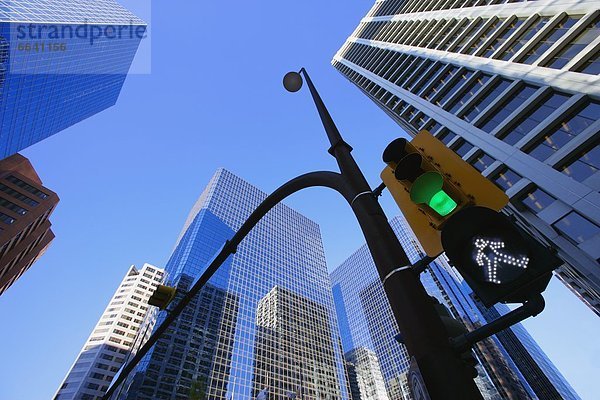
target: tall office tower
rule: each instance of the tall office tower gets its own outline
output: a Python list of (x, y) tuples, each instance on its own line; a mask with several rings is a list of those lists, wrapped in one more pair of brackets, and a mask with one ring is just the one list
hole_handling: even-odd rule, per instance
[[(376, 398), (370, 394), (376, 389), (386, 391), (388, 396), (379, 398), (393, 400), (410, 399), (406, 378), (410, 361), (405, 348), (393, 337), (399, 332), (394, 317), (368, 249), (364, 244), (331, 274), (334, 298), (346, 360), (349, 365), (349, 376), (354, 400)], [(474, 346), (474, 353), (478, 363), (477, 368), (479, 375), (476, 382), (485, 399), (535, 399), (537, 395), (514, 362), (512, 356), (496, 338), (489, 338)], [(447, 308), (454, 317), (461, 321), (471, 330), (487, 322), (469, 295), (471, 291), (460, 277), (443, 258), (438, 258), (420, 278), (427, 292)], [(391, 220), (391, 224), (412, 263), (425, 255), (404, 219), (397, 217)], [(579, 399), (571, 390), (572, 396), (565, 395), (565, 399)], [(362, 357), (357, 360), (356, 353), (367, 355)], [(547, 373), (547, 368), (543, 367), (540, 372)], [(384, 380), (372, 379), (381, 375)], [(558, 372), (553, 368), (551, 373)], [(361, 275), (354, 272), (361, 271)]]
[(45, 251), (54, 237), (49, 218), (59, 200), (56, 194), (43, 186), (41, 181), (28, 159), (18, 154), (0, 161), (0, 295), (6, 291), (16, 280), (20, 278)]
[(113, 0), (82, 1), (78, 0), (53, 1), (49, 0), (12, 0), (4, 2), (0, 12), (0, 159), (7, 157), (115, 104), (141, 39), (145, 33), (146, 24)]
[(148, 338), (153, 325), (147, 330), (139, 331), (148, 312), (148, 299), (163, 279), (164, 270), (146, 263), (140, 270), (132, 265), (123, 279), (99, 320), (54, 396), (53, 400), (96, 400), (101, 399), (118, 370), (129, 356), (132, 348)]
[(593, 0), (539, 1), (454, 1), (384, 0), (377, 2), (334, 57), (332, 64), (376, 103), (409, 134), (427, 129), (506, 192), (510, 197), (513, 211), (553, 245), (567, 264), (556, 272), (564, 283), (600, 315), (600, 215), (600, 154), (598, 138), (600, 131), (600, 59), (600, 34), (598, 2)]
[[(303, 393), (306, 399), (324, 398), (349, 399), (348, 390), (330, 284), (318, 224), (280, 203), (257, 224), (228, 259), (151, 350), (124, 384), (124, 399), (184, 399), (193, 398), (228, 399), (255, 399), (261, 392), (278, 399)], [(170, 280), (182, 296), (205, 269), (207, 264), (220, 248), (234, 233), (267, 195), (225, 169), (219, 169), (193, 207), (166, 267)], [(157, 324), (165, 318), (160, 314)]]
[[(521, 324), (516, 324), (510, 328), (497, 333), (496, 337), (502, 344), (533, 390), (540, 399), (580, 399), (576, 393)], [(506, 305), (500, 304), (488, 309), (479, 301), (474, 301), (486, 319), (493, 320), (510, 311)]]

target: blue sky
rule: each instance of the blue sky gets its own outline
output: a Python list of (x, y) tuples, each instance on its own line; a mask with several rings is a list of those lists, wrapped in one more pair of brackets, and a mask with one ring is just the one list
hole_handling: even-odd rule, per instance
[[(286, 72), (306, 66), (347, 141), (355, 148), (354, 155), (374, 187), (383, 165), (380, 155), (387, 143), (404, 132), (330, 65), (330, 59), (372, 5), (372, 1), (324, 1), (154, 2), (150, 15), (148, 3), (129, 0), (122, 3), (152, 24), (151, 73), (129, 76), (116, 106), (27, 149), (23, 154), (30, 158), (46, 186), (56, 191), (62, 199), (52, 218), (56, 239), (46, 254), (0, 298), (2, 358), (0, 400), (31, 400), (51, 398), (129, 266), (148, 262), (163, 267), (193, 203), (217, 168), (223, 166), (268, 192), (296, 175), (313, 170), (335, 169), (335, 162), (326, 152), (328, 145), (307, 90), (291, 95), (282, 88), (281, 79)], [(547, 308), (541, 315), (524, 323), (536, 340), (584, 399), (593, 399), (600, 391), (600, 346), (597, 339), (600, 320), (555, 279), (546, 293)], [(364, 242), (350, 209), (335, 193), (313, 188), (290, 199), (288, 204), (321, 224), (329, 268), (334, 268)], [(389, 217), (398, 213), (388, 194), (382, 200)]]

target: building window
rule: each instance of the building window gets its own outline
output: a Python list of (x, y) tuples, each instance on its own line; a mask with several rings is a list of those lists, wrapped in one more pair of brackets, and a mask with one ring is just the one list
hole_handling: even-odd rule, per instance
[(509, 189), (517, 183), (521, 178), (517, 173), (506, 167), (497, 173), (491, 178), (494, 183), (499, 187), (505, 191)]
[(454, 99), (452, 102), (444, 107), (452, 113), (455, 113), (475, 95), (484, 85), (491, 77), (491, 75), (485, 74), (480, 74), (477, 79), (472, 82), (463, 90), (463, 94)]
[(496, 110), (489, 116), (487, 122), (479, 128), (489, 133), (493, 131), (498, 126), (513, 112), (528, 100), (538, 89), (538, 87), (531, 85), (525, 85), (509, 96), (497, 106)]
[(598, 59), (598, 55), (600, 54), (600, 50), (597, 50), (595, 54), (590, 57), (579, 67), (574, 71), (578, 72), (594, 75), (600, 74), (600, 62)]
[(457, 135), (454, 133), (448, 130), (444, 131), (446, 132), (442, 132), (438, 138), (441, 141), (446, 145), (448, 145)]
[(466, 53), (471, 55), (475, 53), (482, 43), (489, 39), (500, 25), (504, 22), (505, 19), (498, 19), (491, 24), (482, 34), (478, 36), (477, 40), (467, 49)]
[(596, 173), (600, 168), (600, 143), (593, 143), (593, 145), (566, 164), (559, 168), (562, 173), (580, 182), (582, 182), (589, 177)]
[(507, 26), (504, 29), (493, 41), (486, 49), (486, 51), (480, 57), (489, 57), (499, 48), (503, 45), (506, 41), (516, 30), (519, 27), (525, 22), (525, 18), (516, 18)]
[(436, 84), (432, 87), (425, 93), (420, 96), (427, 100), (431, 100), (452, 77), (457, 73), (458, 67), (454, 66), (450, 66), (450, 67), (442, 76)]
[(475, 158), (471, 164), (479, 171), (482, 172), (490, 166), (495, 160), (484, 152), (479, 152), (478, 156)]
[(487, 20), (479, 19), (478, 21), (474, 23), (472, 27), (469, 30), (469, 31), (457, 45), (453, 46), (452, 50), (450, 51), (458, 51), (475, 36), (478, 31), (483, 25)]
[(457, 148), (455, 143), (453, 151), (461, 157), (464, 157), (470, 150), (474, 148), (474, 146), (468, 142), (461, 139), (459, 144)]
[(433, 42), (428, 46), (427, 47), (431, 49), (435, 49), (436, 48), (441, 44), (443, 40), (450, 31), (457, 23), (458, 21), (454, 19), (451, 19), (442, 29), (442, 31), (438, 35), (435, 41), (431, 41)]
[(584, 29), (578, 36), (573, 39), (558, 52), (545, 66), (552, 68), (560, 69), (570, 62), (575, 56), (595, 39), (600, 36), (600, 15), (595, 20)]
[(444, 37), (441, 43), (439, 50), (447, 50), (450, 46), (455, 40), (464, 30), (469, 24), (465, 22), (468, 21), (464, 19), (460, 21), (459, 22), (456, 29), (455, 27), (455, 32), (448, 38)]
[(506, 61), (510, 59), (534, 36), (547, 24), (550, 18), (548, 17), (541, 17), (532, 22), (531, 24), (509, 47), (500, 54), (498, 58)]
[(423, 80), (423, 79), (416, 81), (414, 86), (409, 89), (413, 93), (418, 93), (422, 88), (426, 86), (433, 81), (439, 71), (446, 64), (436, 63), (426, 72), (427, 78)]
[(26, 204), (27, 204), (31, 206), (37, 206), (39, 203), (36, 201), (27, 196), (26, 196), (2, 183), (0, 183), (0, 191), (1, 191), (9, 195), (14, 198), (19, 200)]
[(418, 113), (417, 117), (410, 121), (410, 124), (416, 128), (417, 130), (421, 130), (421, 129), (424, 125), (426, 116), (422, 113)]
[(543, 54), (575, 24), (582, 16), (565, 16), (562, 20), (546, 33), (543, 38), (540, 38), (536, 45), (527, 52), (518, 62), (526, 64), (533, 64)]
[(49, 196), (47, 194), (28, 184), (20, 179), (19, 179), (12, 175), (11, 175), (6, 178), (6, 180), (16, 185), (33, 194), (41, 199), (45, 199)]
[(542, 139), (537, 142), (532, 149), (528, 151), (531, 156), (541, 161), (545, 160), (569, 142), (572, 138), (576, 136), (586, 129), (595, 122), (600, 114), (600, 102), (591, 102), (580, 111), (562, 122), (552, 130), (547, 133)]
[(534, 213), (538, 213), (554, 202), (556, 199), (542, 190), (536, 187), (531, 190), (520, 198), (519, 202)]
[(25, 215), (27, 212), (27, 210), (9, 201), (2, 198), (0, 198), (0, 206), (15, 212), (16, 213), (21, 215)]
[(429, 131), (432, 135), (435, 135), (442, 126), (436, 121), (432, 119), (431, 119), (424, 128), (425, 129)]
[(557, 230), (559, 234), (567, 239), (576, 245), (584, 242), (599, 234), (600, 234), (600, 227), (577, 213), (572, 211), (552, 225)]
[(428, 59), (425, 59), (414, 71), (404, 83), (403, 87), (410, 91), (414, 93), (413, 87), (419, 80), (433, 63), (434, 62)]
[(15, 222), (15, 219), (5, 214), (0, 212), (0, 221), (1, 221), (7, 224), (11, 224)]
[(495, 101), (499, 98), (501, 93), (505, 91), (510, 85), (512, 81), (505, 79), (498, 79), (492, 86), (489, 91), (485, 94), (473, 105), (472, 105), (470, 110), (464, 116), (460, 117), (468, 122), (472, 122), (488, 105)]
[(451, 87), (450, 87), (445, 90), (447, 92), (441, 98), (435, 101), (436, 105), (441, 106), (452, 96), (456, 93), (457, 89), (461, 87), (473, 74), (473, 71), (465, 70), (457, 81), (453, 82)]
[(520, 120), (514, 121), (517, 125), (513, 127), (501, 136), (500, 137), (506, 144), (514, 145), (526, 135), (533, 130), (563, 104), (569, 99), (568, 95), (560, 93), (553, 93), (552, 95), (540, 104), (536, 105), (528, 114), (521, 116)]

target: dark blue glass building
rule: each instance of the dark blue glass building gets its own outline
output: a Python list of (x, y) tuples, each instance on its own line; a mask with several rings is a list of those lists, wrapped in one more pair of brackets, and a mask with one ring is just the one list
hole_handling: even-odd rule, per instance
[(83, 1), (79, 0), (12, 0), (3, 3), (0, 9), (0, 159), (7, 157), (103, 110), (115, 104), (139, 44), (145, 35), (146, 24), (130, 12), (112, 0)]
[[(143, 360), (125, 384), (122, 399), (254, 399), (261, 393), (269, 394), (267, 398), (293, 398), (302, 392), (306, 399), (349, 399), (348, 390), (330, 284), (318, 225), (281, 203), (273, 209), (250, 233), (226, 262)], [(219, 169), (192, 209), (166, 268), (171, 285), (177, 286), (180, 297), (204, 270), (208, 262), (267, 195), (224, 169)]]

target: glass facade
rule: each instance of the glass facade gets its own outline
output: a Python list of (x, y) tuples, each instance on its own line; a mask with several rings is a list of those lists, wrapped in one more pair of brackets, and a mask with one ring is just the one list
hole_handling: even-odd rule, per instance
[[(273, 399), (302, 394), (307, 398), (350, 399), (328, 274), (318, 224), (280, 203), (262, 219), (189, 305), (143, 360), (127, 381), (121, 399), (187, 399), (191, 398), (230, 399), (255, 399), (261, 392)], [(266, 197), (264, 193), (224, 169), (220, 169), (215, 174), (192, 210), (166, 268), (172, 285), (177, 286), (181, 297), (204, 270), (208, 262)], [(161, 313), (158, 323), (165, 318)]]
[(146, 24), (134, 15), (112, 0), (83, 1), (69, 0), (58, 2), (46, 0), (13, 0), (4, 3), (0, 11), (0, 159), (11, 155), (101, 111), (115, 104), (139, 44), (145, 34)]
[[(502, 331), (495, 335), (509, 354), (539, 399), (558, 400), (581, 400), (578, 395), (521, 324), (515, 324), (510, 328)], [(475, 303), (485, 317), (490, 320), (495, 319), (507, 313), (511, 310), (505, 304), (499, 304), (489, 309), (485, 308), (481, 303), (475, 300)]]
[[(508, 210), (534, 227), (536, 236), (555, 247), (566, 265), (555, 272), (568, 287), (595, 312), (600, 316), (600, 236), (595, 228), (600, 226), (600, 165), (597, 159), (600, 129), (599, 113), (600, 87), (598, 80), (598, 8), (589, 2), (574, 10), (571, 2), (553, 3), (533, 0), (519, 6), (505, 1), (420, 1), (383, 0), (377, 2), (333, 58), (332, 65), (376, 103), (411, 136), (430, 126), (434, 135), (506, 192), (511, 200)], [(525, 191), (532, 187), (538, 188), (556, 203), (542, 212), (529, 212), (542, 204), (522, 202)]]

